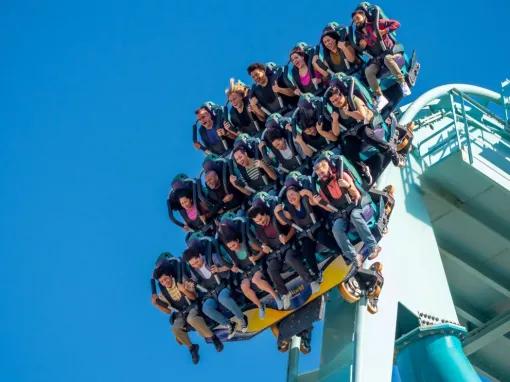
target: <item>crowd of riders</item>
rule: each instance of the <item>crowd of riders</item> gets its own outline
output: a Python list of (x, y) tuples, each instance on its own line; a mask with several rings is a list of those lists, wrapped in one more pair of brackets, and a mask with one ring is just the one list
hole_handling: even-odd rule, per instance
[[(385, 18), (377, 6), (362, 2), (352, 13), (352, 24), (348, 27), (332, 22), (324, 27), (318, 45), (298, 44), (289, 51), (289, 63), (283, 65), (255, 62), (248, 66), (247, 72), (253, 81), (251, 86), (234, 79), (230, 79), (223, 104), (207, 102), (195, 109), (196, 122), (193, 127), (193, 145), (205, 154), (200, 172), (195, 177), (179, 173), (173, 180), (167, 202), (169, 218), (186, 232), (186, 249), (179, 257), (166, 252), (159, 256), (152, 275), (152, 303), (170, 316), (172, 330), (178, 342), (189, 349), (194, 363), (199, 363), (198, 345), (191, 342), (188, 332), (193, 329), (218, 351), (223, 350), (223, 343), (214, 332), (219, 328), (226, 330), (229, 338), (247, 331), (249, 323), (244, 313), (247, 306), (258, 310), (258, 320), (264, 320), (268, 295), (275, 309), (290, 310), (292, 295), (287, 286), (288, 274), (294, 275), (310, 286), (312, 293), (319, 291), (322, 276), (316, 253), (323, 251), (333, 256), (342, 256), (346, 263), (357, 269), (378, 256), (381, 249), (367, 222), (366, 209), (372, 202), (369, 190), (376, 187), (376, 180), (389, 163), (399, 167), (404, 165), (407, 147), (402, 143), (408, 131), (398, 125), (392, 113), (399, 99), (410, 94), (403, 48), (396, 40), (394, 31), (400, 26), (398, 21)], [(353, 236), (363, 243), (362, 250), (353, 241)]]

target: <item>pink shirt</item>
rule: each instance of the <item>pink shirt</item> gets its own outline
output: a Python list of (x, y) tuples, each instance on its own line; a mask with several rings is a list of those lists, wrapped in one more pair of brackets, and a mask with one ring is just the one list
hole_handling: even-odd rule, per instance
[(198, 212), (197, 208), (193, 205), (191, 208), (186, 210), (186, 213), (189, 219), (194, 221), (195, 220), (196, 220), (198, 216)]
[(299, 75), (301, 84), (304, 86), (308, 86), (310, 84), (311, 78), (310, 71), (308, 70), (306, 75), (304, 76)]

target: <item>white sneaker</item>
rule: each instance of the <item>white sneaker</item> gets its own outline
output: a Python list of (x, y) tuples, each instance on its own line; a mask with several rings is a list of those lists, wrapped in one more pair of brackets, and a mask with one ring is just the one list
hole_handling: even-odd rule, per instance
[(291, 294), (289, 293), (282, 296), (283, 308), (285, 310), (289, 309), (290, 306)]
[(247, 324), (246, 320), (242, 319), (243, 320), (239, 320), (239, 323), (240, 329), (242, 333), (246, 333), (248, 328), (247, 325)]
[(259, 318), (262, 319), (266, 318), (265, 317), (265, 306), (262, 304), (258, 309), (259, 314)]
[(377, 111), (379, 111), (380, 112), (389, 102), (387, 98), (383, 95), (380, 95), (376, 97), (375, 104)]
[(408, 96), (411, 95), (411, 91), (407, 83), (408, 82), (403, 82), (401, 85), (402, 92), (404, 96)]
[(283, 305), (282, 300), (278, 297), (276, 297), (275, 300), (277, 307), (278, 310), (282, 310), (283, 309)]
[(312, 294), (313, 294), (317, 293), (320, 289), (320, 285), (319, 282), (315, 281), (314, 281), (310, 283), (311, 290)]
[(237, 324), (231, 321), (228, 325), (228, 334), (227, 339), (231, 339), (235, 336), (237, 329)]

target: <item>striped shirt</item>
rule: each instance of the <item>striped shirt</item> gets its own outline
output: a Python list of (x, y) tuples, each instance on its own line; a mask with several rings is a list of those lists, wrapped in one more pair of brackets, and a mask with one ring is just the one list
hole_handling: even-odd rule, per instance
[(174, 301), (178, 301), (182, 298), (182, 294), (177, 287), (175, 283), (174, 283), (172, 287), (166, 289), (170, 296)]
[[(249, 178), (252, 180), (256, 180), (266, 174), (258, 167), (254, 164), (251, 166), (249, 166), (245, 167), (245, 169)], [(264, 160), (263, 162), (267, 165), (268, 165)]]

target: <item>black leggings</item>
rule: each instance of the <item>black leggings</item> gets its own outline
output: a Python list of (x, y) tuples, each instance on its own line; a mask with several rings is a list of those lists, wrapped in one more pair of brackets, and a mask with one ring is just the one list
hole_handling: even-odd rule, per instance
[[(358, 136), (348, 136), (343, 140), (342, 147), (342, 153), (356, 168), (356, 169), (360, 174), (364, 174), (363, 163), (369, 167), (374, 180), (379, 176), (384, 169), (388, 157), (386, 153), (390, 148), (389, 143), (374, 136), (372, 128), (361, 129), (360, 133), (362, 137)], [(372, 155), (372, 156), (364, 161), (360, 160), (360, 153), (362, 149), (364, 141), (369, 144), (371, 144), (379, 150)], [(368, 129), (368, 133), (364, 131)]]
[[(267, 262), (267, 272), (277, 292), (280, 296), (289, 293), (281, 274), (283, 263), (279, 255), (271, 255)], [(305, 282), (309, 283), (313, 281), (302, 260), (296, 251), (290, 248), (284, 252), (284, 260), (292, 269), (298, 273)]]
[(319, 273), (317, 262), (315, 255), (317, 244), (317, 242), (313, 240), (308, 237), (303, 237), (305, 238), (300, 239), (300, 247), (303, 258), (305, 259), (311, 270), (315, 275), (317, 277)]
[(331, 232), (331, 230), (319, 229), (312, 234), (317, 242), (323, 245), (330, 250), (336, 253), (340, 253), (341, 251), (334, 237)]

